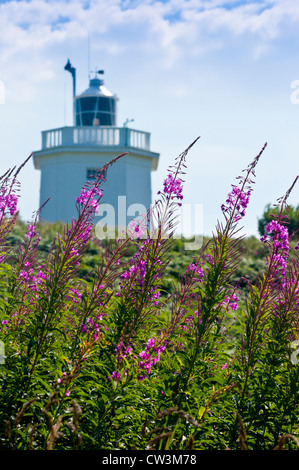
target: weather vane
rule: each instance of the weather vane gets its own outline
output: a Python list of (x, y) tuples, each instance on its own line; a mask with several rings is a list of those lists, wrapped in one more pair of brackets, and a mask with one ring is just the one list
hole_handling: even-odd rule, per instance
[(104, 70), (100, 69), (100, 70), (96, 68), (96, 70), (90, 72), (93, 73), (96, 75), (99, 74), (104, 74)]

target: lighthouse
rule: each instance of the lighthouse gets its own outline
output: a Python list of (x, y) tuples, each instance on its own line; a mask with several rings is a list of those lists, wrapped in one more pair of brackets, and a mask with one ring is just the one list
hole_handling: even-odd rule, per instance
[(86, 182), (94, 179), (97, 172), (108, 162), (121, 154), (127, 153), (109, 168), (106, 181), (102, 185), (103, 193), (98, 220), (105, 214), (107, 224), (124, 227), (130, 220), (144, 210), (148, 210), (152, 201), (151, 174), (158, 168), (159, 154), (150, 150), (150, 133), (129, 127), (128, 120), (121, 126), (117, 127), (117, 111), (118, 97), (105, 87), (103, 77), (103, 70), (96, 71), (90, 80), (88, 88), (80, 94), (76, 95), (76, 70), (68, 60), (65, 70), (71, 73), (73, 85), (73, 125), (41, 131), (41, 149), (33, 153), (34, 168), (41, 172), (40, 189), (40, 206), (50, 199), (43, 208), (41, 216), (43, 220), (50, 222), (70, 222), (72, 218), (77, 216), (75, 201)]

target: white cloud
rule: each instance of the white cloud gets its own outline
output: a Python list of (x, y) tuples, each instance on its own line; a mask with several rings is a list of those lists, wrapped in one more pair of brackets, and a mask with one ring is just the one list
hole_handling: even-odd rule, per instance
[[(186, 60), (193, 61), (223, 49), (224, 55), (234, 37), (251, 36), (254, 40), (250, 42), (247, 50), (255, 60), (264, 57), (272, 48), (272, 40), (288, 29), (288, 25), (299, 20), (299, 0), (273, 0), (237, 2), (233, 0), (170, 0), (166, 1), (150, 0), (145, 1), (93, 0), (87, 3), (83, 0), (33, 0), (9, 1), (0, 5), (0, 77), (7, 85), (8, 92), (16, 100), (31, 99), (34, 93), (34, 84), (52, 80), (61, 63), (63, 51), (71, 51), (75, 55), (87, 53), (87, 36), (90, 35), (93, 52), (99, 56), (110, 55), (122, 61), (122, 57), (134, 55), (146, 60), (155, 59), (156, 67), (167, 70)], [(22, 93), (20, 89), (15, 92), (21, 79), (24, 84)]]
[[(222, 0), (209, 1), (193, 0), (145, 1), (139, 2), (115, 0), (93, 0), (86, 6), (84, 1), (55, 0), (50, 2), (43, 0), (33, 0), (29, 1), (11, 1), (0, 5), (0, 28), (1, 32), (0, 45), (1, 55), (0, 64), (2, 70), (7, 60), (25, 53), (40, 54), (39, 59), (45, 49), (73, 40), (86, 38), (88, 32), (99, 37), (113, 31), (116, 36), (110, 47), (111, 53), (122, 53), (122, 35), (125, 30), (143, 29), (143, 34), (137, 40), (146, 47), (160, 47), (170, 66), (184, 54), (188, 53), (188, 47), (192, 49), (191, 44), (200, 53), (215, 43), (219, 43), (218, 34), (225, 32), (240, 35), (248, 33), (270, 40), (278, 35), (286, 22), (295, 22), (299, 20), (299, 4), (297, 0), (287, 0), (278, 2), (268, 1), (261, 2), (253, 1), (244, 3)], [(116, 34), (120, 27), (120, 36)], [(200, 49), (198, 43), (204, 44)]]

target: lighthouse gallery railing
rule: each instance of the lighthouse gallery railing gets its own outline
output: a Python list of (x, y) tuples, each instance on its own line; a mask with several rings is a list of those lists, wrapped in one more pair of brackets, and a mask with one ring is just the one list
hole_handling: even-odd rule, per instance
[(101, 146), (109, 146), (132, 147), (150, 151), (150, 133), (124, 127), (98, 126), (79, 126), (75, 127), (65, 127), (44, 131), (42, 133), (42, 149), (47, 149), (62, 146), (90, 145)]

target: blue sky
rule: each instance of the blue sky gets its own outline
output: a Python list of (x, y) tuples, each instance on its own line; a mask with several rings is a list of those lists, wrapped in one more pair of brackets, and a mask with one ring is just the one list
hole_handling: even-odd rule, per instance
[[(164, 1), (112, 0), (82, 1), (53, 0), (0, 1), (0, 80), (5, 87), (5, 103), (0, 105), (0, 168), (1, 172), (25, 159), (32, 151), (41, 149), (41, 130), (72, 124), (71, 107), (71, 76), (63, 70), (68, 57), (77, 70), (77, 92), (87, 89), (89, 69), (105, 69), (104, 81), (107, 88), (118, 95), (118, 126), (128, 118), (134, 120), (132, 127), (151, 132), (151, 149), (161, 154), (159, 166), (152, 178), (154, 195), (160, 188), (168, 166), (196, 137), (202, 136), (188, 156), (184, 202), (192, 207), (196, 204), (203, 204), (203, 233), (210, 234), (221, 215), (220, 207), (236, 178), (268, 141), (268, 146), (258, 167), (253, 197), (243, 224), (245, 234), (257, 234), (257, 220), (267, 203), (275, 202), (291, 185), (299, 170), (299, 106), (291, 97), (296, 90), (291, 88), (293, 82), (299, 79), (299, 0), (226, 1), (218, 0), (172, 0)], [(39, 204), (40, 174), (29, 161), (19, 178), (22, 186), (20, 207), (22, 219), (30, 219)], [(290, 197), (290, 204), (299, 204), (299, 190), (297, 186)]]

